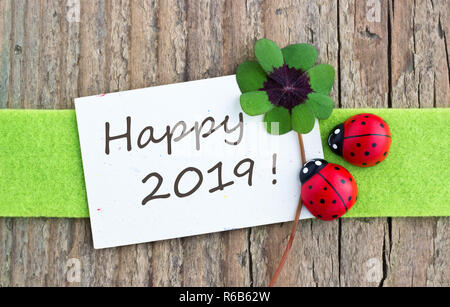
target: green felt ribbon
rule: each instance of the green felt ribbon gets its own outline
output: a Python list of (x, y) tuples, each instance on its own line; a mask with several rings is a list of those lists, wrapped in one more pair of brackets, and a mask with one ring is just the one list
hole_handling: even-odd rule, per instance
[[(345, 217), (386, 217), (429, 216), (450, 216), (450, 208), (448, 182), (449, 175), (450, 119), (450, 109), (337, 109), (329, 119), (321, 122), (321, 128), (325, 154), (325, 158), (330, 162), (341, 164), (352, 173), (357, 182), (359, 190), (359, 200)], [(67, 217), (82, 218), (89, 217), (75, 114), (74, 110), (12, 110), (0, 110), (0, 217)], [(385, 119), (391, 127), (392, 143), (390, 153), (386, 160), (377, 166), (368, 168), (358, 168), (347, 163), (340, 157), (333, 154), (326, 145), (326, 140), (331, 129), (352, 115), (364, 112), (374, 113)]]

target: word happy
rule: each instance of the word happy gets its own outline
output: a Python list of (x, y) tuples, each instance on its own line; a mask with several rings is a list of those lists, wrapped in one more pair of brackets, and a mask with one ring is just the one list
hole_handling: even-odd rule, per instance
[(195, 148), (198, 152), (201, 147), (201, 140), (210, 136), (223, 127), (224, 132), (228, 135), (236, 134), (232, 142), (225, 137), (225, 144), (236, 146), (242, 141), (244, 124), (243, 121), (243, 114), (239, 113), (239, 123), (233, 127), (229, 127), (229, 116), (226, 116), (222, 122), (217, 123), (213, 117), (206, 117), (201, 123), (196, 121), (192, 127), (188, 128), (187, 122), (181, 121), (177, 122), (173, 127), (167, 125), (163, 133), (156, 135), (154, 126), (148, 126), (142, 129), (138, 135), (136, 140), (133, 141), (132, 128), (132, 121), (131, 117), (126, 117), (125, 131), (123, 134), (115, 135), (111, 135), (111, 124), (108, 122), (105, 123), (105, 151), (106, 155), (110, 155), (110, 145), (111, 141), (126, 140), (127, 150), (132, 151), (134, 142), (139, 149), (144, 149), (152, 143), (157, 144), (165, 142), (167, 147), (167, 154), (171, 156), (173, 144), (180, 141), (188, 136), (192, 134), (195, 141)]

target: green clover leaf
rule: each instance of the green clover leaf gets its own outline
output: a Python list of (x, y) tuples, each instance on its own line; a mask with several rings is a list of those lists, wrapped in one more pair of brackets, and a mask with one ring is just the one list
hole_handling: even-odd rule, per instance
[(327, 64), (320, 64), (308, 70), (307, 74), (309, 75), (311, 88), (316, 92), (328, 95), (330, 94), (334, 81), (335, 73), (334, 69), (331, 65)]
[(256, 42), (254, 49), (256, 58), (261, 66), (266, 72), (270, 74), (275, 69), (280, 67), (284, 65), (284, 61), (282, 52), (275, 42), (268, 39), (261, 39)]
[(300, 104), (292, 109), (292, 117), (291, 117), (293, 129), (299, 133), (304, 134), (310, 132), (313, 128), (315, 123), (315, 119), (313, 111), (311, 107), (307, 104)]
[(307, 44), (295, 44), (286, 47), (282, 49), (283, 56), (287, 65), (290, 67), (304, 71), (306, 71), (313, 67), (317, 59), (317, 52), (315, 48), (311, 45)]
[(320, 120), (326, 119), (330, 117), (332, 113), (334, 106), (334, 102), (331, 97), (328, 96), (323, 94), (313, 92), (308, 95), (308, 98), (306, 102), (306, 105), (310, 106), (314, 113), (316, 117)]
[(267, 81), (267, 76), (264, 71), (259, 64), (255, 61), (248, 61), (243, 63), (238, 67), (236, 75), (237, 81), (240, 89), (242, 93), (250, 92), (252, 91), (256, 91), (263, 87), (265, 82)]
[(281, 49), (272, 40), (262, 39), (255, 43), (255, 54), (258, 61), (248, 61), (243, 63), (238, 67), (236, 75), (237, 82), (242, 94), (240, 100), (241, 107), (245, 113), (252, 116), (264, 114), (264, 121), (269, 133), (279, 135), (284, 134), (292, 130), (302, 134), (309, 133), (314, 127), (315, 119), (327, 119), (333, 111), (334, 103), (329, 96), (334, 82), (335, 74), (334, 68), (327, 64), (314, 65), (317, 59), (317, 50), (310, 44), (294, 44)]
[(253, 92), (249, 92), (242, 94), (240, 98), (241, 106), (245, 113), (252, 116), (264, 114), (274, 108), (274, 106), (269, 100), (267, 93), (263, 91), (255, 91)]
[(272, 134), (277, 135), (281, 135), (291, 131), (292, 126), (291, 123), (291, 117), (288, 109), (281, 107), (274, 107), (273, 109), (266, 113), (264, 117), (264, 121), (266, 124), (267, 131)]

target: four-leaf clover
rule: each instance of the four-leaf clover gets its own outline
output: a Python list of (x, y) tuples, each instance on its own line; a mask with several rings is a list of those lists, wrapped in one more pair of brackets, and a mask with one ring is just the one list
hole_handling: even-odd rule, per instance
[(264, 119), (268, 132), (274, 134), (283, 134), (293, 130), (302, 134), (308, 133), (313, 129), (316, 117), (320, 119), (326, 119), (331, 115), (334, 105), (333, 100), (329, 97), (334, 81), (335, 72), (333, 67), (327, 64), (314, 65), (317, 58), (317, 50), (310, 44), (294, 44), (281, 49), (272, 40), (262, 39), (255, 43), (255, 54), (258, 61), (248, 61), (241, 64), (237, 70), (237, 81), (242, 93), (240, 100), (241, 106), (244, 112), (252, 116), (265, 114)]

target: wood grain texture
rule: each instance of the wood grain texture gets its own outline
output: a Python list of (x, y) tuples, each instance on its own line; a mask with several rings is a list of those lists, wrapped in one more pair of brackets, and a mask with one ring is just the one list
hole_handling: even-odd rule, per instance
[(450, 10), (448, 1), (418, 1), (409, 0), (391, 2), (392, 44), (392, 96), (395, 107), (446, 107), (450, 106), (448, 43), (447, 39), (449, 28), (448, 16)]
[[(447, 0), (351, 0), (329, 1), (286, 0), (280, 1), (244, 0), (94, 0), (1, 0), (0, 8), (0, 108), (72, 108), (74, 97), (233, 74), (241, 61), (253, 58), (253, 44), (259, 38), (267, 36), (283, 46), (295, 42), (312, 42), (319, 50), (319, 62), (331, 63), (338, 71), (332, 95), (338, 107), (449, 107), (449, 5)], [(108, 286), (263, 286), (268, 284), (288, 239), (291, 223), (287, 223), (99, 251), (93, 250), (89, 220), (82, 219), (0, 219), (0, 286)], [(277, 285), (316, 286), (450, 286), (450, 218), (411, 218), (401, 219), (381, 218), (377, 219), (344, 219), (332, 222), (300, 221), (293, 247)], [(81, 272), (79, 281), (72, 274), (78, 264)]]

